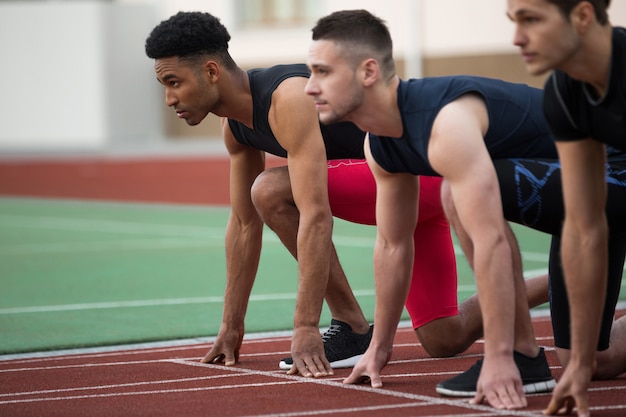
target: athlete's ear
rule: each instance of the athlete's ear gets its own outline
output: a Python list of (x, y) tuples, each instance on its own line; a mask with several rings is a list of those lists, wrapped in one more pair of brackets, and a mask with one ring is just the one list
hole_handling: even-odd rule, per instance
[(593, 6), (590, 2), (586, 1), (582, 1), (575, 6), (572, 10), (570, 14), (570, 19), (575, 29), (580, 33), (586, 32), (595, 19), (595, 10)]
[(206, 61), (203, 65), (203, 71), (207, 76), (209, 81), (212, 82), (216, 82), (219, 77), (221, 69), (219, 64), (215, 61), (208, 60), (210, 61)]
[(362, 79), (363, 84), (367, 87), (373, 85), (377, 81), (380, 76), (380, 68), (377, 60), (372, 58), (364, 60), (361, 64), (363, 78)]

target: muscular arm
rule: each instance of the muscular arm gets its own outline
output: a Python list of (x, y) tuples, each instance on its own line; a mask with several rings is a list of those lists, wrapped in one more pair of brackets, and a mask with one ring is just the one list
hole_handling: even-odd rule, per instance
[(376, 180), (377, 193), (376, 198), (376, 212), (377, 234), (374, 252), (374, 269), (376, 300), (373, 336), (368, 349), (349, 377), (343, 381), (347, 383), (357, 383), (365, 376), (370, 378), (372, 387), (382, 387), (380, 372), (391, 357), (394, 337), (410, 287), (414, 258), (414, 244), (413, 235), (417, 223), (419, 191), (419, 177), (409, 174), (394, 174), (384, 171), (374, 160), (369, 149), (369, 140), (365, 141), (365, 152), (368, 163)]
[(234, 365), (238, 359), (241, 343), (244, 333), (244, 321), (250, 295), (257, 271), (261, 248), (263, 224), (251, 201), (250, 190), (255, 178), (264, 168), (264, 153), (238, 143), (233, 136), (227, 123), (223, 120), (223, 135), (230, 157), (230, 189), (231, 211), (227, 225), (225, 239), (227, 272), (222, 322), (218, 336), (210, 352), (203, 358), (202, 362), (224, 361), (226, 365)]
[(571, 322), (571, 356), (564, 375), (559, 382), (549, 407), (550, 412), (556, 412), (566, 397), (573, 397), (580, 409), (587, 411), (587, 389), (595, 368), (595, 354), (597, 347), (601, 318), (604, 304), (607, 281), (608, 243), (608, 230), (605, 211), (607, 189), (605, 177), (605, 150), (603, 144), (590, 139), (571, 142), (557, 142), (557, 150), (561, 161), (564, 202), (566, 215), (562, 232), (562, 262), (570, 308)]
[(288, 152), (288, 167), (293, 197), (300, 216), (297, 236), (298, 288), (294, 320), (294, 335), (292, 341), (292, 356), (295, 363), (291, 373), (299, 372), (305, 376), (321, 376), (332, 372), (329, 364), (325, 357), (318, 325), (329, 276), (333, 219), (328, 200), (327, 179), (327, 162), (325, 148), (320, 129), (317, 112), (311, 99), (304, 92), (306, 78), (294, 77), (284, 81), (274, 92), (269, 117), (270, 126), (279, 142)]
[(525, 405), (519, 373), (513, 361), (516, 297), (511, 244), (507, 240), (506, 223), (503, 215), (497, 177), (489, 154), (484, 143), (484, 134), (488, 127), (488, 118), (483, 100), (474, 96), (464, 96), (443, 108), (435, 120), (429, 147), (429, 159), (434, 169), (446, 178), (449, 183), (451, 194), (459, 219), (473, 246), (473, 257), (472, 261), (483, 318), (485, 345), (485, 357), (478, 388), (494, 407), (519, 407)]

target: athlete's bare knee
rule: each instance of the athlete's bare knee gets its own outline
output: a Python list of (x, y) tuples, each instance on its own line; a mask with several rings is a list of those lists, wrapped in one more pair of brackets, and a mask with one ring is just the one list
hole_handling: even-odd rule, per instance
[[(596, 355), (596, 368), (592, 376), (592, 380), (607, 380), (615, 378), (626, 371), (623, 365), (624, 361), (624, 357), (626, 353), (622, 347), (613, 345), (610, 348), (604, 351), (598, 351)], [(566, 368), (568, 365), (570, 357), (570, 350), (560, 348), (556, 348), (557, 356), (562, 367)]]
[(453, 356), (465, 351), (476, 340), (468, 335), (466, 335), (458, 315), (450, 317), (438, 319), (431, 322), (415, 330), (417, 336), (426, 352), (432, 357), (440, 358)]
[(597, 360), (597, 366), (595, 371), (591, 379), (598, 380), (607, 380), (615, 378), (625, 371), (625, 370), (617, 368), (614, 363), (610, 363), (606, 361)]
[(610, 343), (608, 349), (596, 353), (596, 369), (592, 379), (601, 380), (613, 379), (626, 372), (626, 316), (623, 316), (612, 322), (610, 337)]
[(441, 338), (437, 339), (430, 338), (421, 340), (422, 346), (429, 356), (436, 358), (445, 358), (454, 356), (465, 351), (471, 345), (461, 341), (456, 338), (442, 339)]
[(251, 199), (257, 210), (261, 215), (274, 212), (282, 205), (287, 204), (293, 200), (289, 178), (287, 170), (283, 167), (266, 170), (257, 176), (251, 188)]

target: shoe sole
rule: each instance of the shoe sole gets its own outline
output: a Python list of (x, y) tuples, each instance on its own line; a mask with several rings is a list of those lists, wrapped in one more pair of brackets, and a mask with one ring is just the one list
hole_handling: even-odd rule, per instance
[[(552, 391), (556, 385), (556, 381), (552, 378), (551, 380), (532, 383), (524, 385), (523, 389), (525, 394), (544, 393)], [(452, 397), (474, 397), (477, 393), (474, 391), (458, 391), (452, 390), (437, 386), (435, 391), (441, 395)]]
[[(363, 353), (349, 358), (329, 363), (333, 369), (351, 368), (355, 366), (362, 357)], [(284, 361), (281, 360), (279, 363), (279, 368), (282, 370), (290, 370), (294, 364), (288, 364)]]

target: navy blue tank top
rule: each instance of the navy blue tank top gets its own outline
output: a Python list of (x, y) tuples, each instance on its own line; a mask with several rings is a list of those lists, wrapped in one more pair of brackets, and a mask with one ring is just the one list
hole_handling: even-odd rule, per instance
[[(287, 152), (278, 142), (269, 124), (268, 117), (273, 91), (286, 79), (292, 77), (309, 77), (309, 72), (305, 64), (294, 64), (290, 65), (280, 65), (263, 69), (253, 69), (248, 71), (253, 104), (253, 130), (243, 124), (231, 119), (228, 120), (230, 128), (238, 142), (280, 157), (287, 157)], [(320, 124), (323, 138), (326, 148), (327, 159), (364, 159), (363, 145), (365, 133), (352, 123), (345, 122), (329, 125)]]
[(400, 81), (397, 98), (403, 125), (403, 135), (399, 138), (380, 137), (370, 134), (370, 144), (373, 157), (380, 166), (389, 172), (401, 172), (419, 175), (439, 176), (428, 160), (428, 146), (434, 121), (440, 110), (446, 105), (465, 94), (472, 93), (480, 95), (486, 103), (489, 120), (489, 127), (484, 138), (487, 149), (493, 159), (512, 158), (557, 158), (556, 150), (542, 111), (542, 91), (523, 84), (516, 84), (500, 80), (473, 76), (447, 76)]

